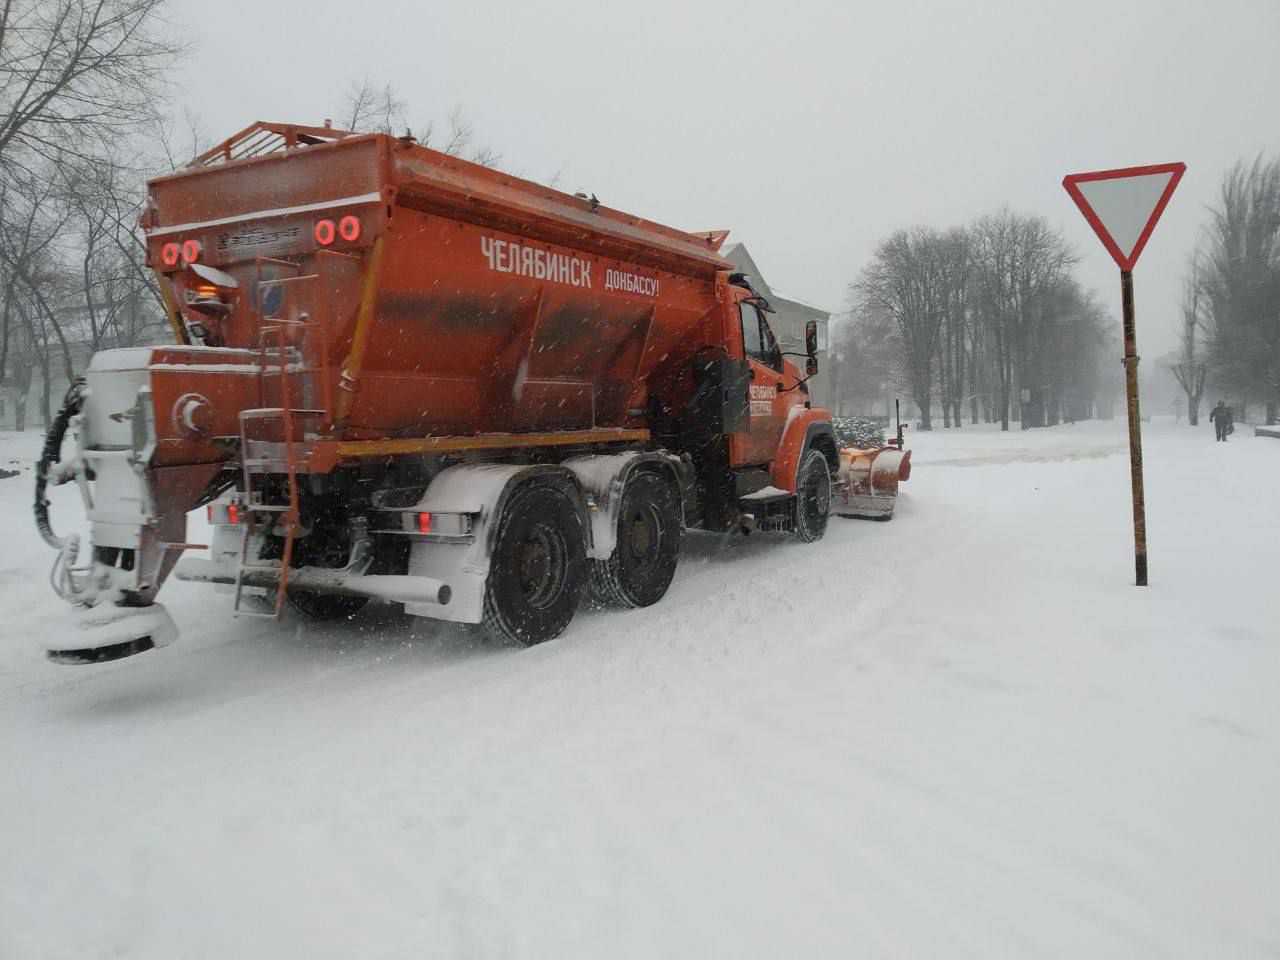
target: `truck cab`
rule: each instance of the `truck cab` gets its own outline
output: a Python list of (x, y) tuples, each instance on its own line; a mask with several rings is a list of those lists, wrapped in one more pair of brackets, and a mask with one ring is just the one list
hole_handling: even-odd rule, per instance
[(748, 370), (748, 415), (743, 429), (731, 435), (730, 458), (734, 465), (769, 464), (777, 457), (785, 428), (793, 408), (805, 408), (809, 397), (803, 386), (804, 375), (785, 358), (769, 322), (772, 309), (766, 300), (749, 287), (749, 278), (737, 281), (747, 284), (745, 295), (738, 299), (728, 318), (731, 328), (726, 341), (740, 348)]

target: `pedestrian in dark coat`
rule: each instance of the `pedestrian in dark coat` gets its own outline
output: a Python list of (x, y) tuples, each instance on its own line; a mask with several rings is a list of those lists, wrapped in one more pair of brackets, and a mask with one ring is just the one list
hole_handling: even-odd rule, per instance
[(1210, 413), (1209, 418), (1215, 425), (1216, 441), (1226, 442), (1233, 426), (1233, 409), (1225, 405), (1224, 401), (1220, 400)]

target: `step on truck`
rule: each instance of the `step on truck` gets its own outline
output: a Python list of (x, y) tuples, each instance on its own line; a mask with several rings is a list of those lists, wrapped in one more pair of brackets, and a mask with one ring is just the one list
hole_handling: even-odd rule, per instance
[[(472, 624), (525, 645), (556, 638), (568, 625), (586, 590), (617, 606), (640, 607), (660, 601), (673, 579), (685, 530), (785, 532), (806, 543), (822, 537), (830, 514), (856, 492), (865, 511), (870, 473), (838, 448), (828, 413), (811, 403), (805, 380), (816, 372), (814, 328), (808, 327), (806, 355), (784, 354), (771, 327), (772, 306), (718, 252), (728, 232), (683, 232), (423, 147), (410, 138), (258, 122), (174, 173), (151, 181), (141, 225), (175, 342), (98, 352), (54, 419), (37, 473), (36, 525), (58, 554), (52, 579), (57, 592), (80, 607), (76, 628), (48, 642), (48, 657), (61, 663), (94, 663), (124, 657), (172, 641), (177, 629), (155, 596), (169, 576), (221, 585), (239, 614), (280, 618), (286, 606), (318, 620), (350, 616), (371, 598), (402, 603), (408, 614)], [(48, 486), (77, 483), (93, 530), (88, 550), (50, 521)], [(188, 543), (187, 514), (204, 506), (211, 522), (210, 544)], [(180, 557), (194, 547), (208, 548), (207, 558)], [(75, 435), (75, 454), (62, 453), (66, 435)]]

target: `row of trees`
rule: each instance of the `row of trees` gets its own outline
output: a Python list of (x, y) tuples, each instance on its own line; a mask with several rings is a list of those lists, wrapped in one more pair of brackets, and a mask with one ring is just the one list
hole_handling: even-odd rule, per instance
[(48, 421), (51, 381), (72, 377), (90, 352), (104, 346), (134, 343), (149, 335), (163, 315), (157, 287), (143, 265), (143, 251), (136, 227), (145, 176), (173, 160), (137, 149), (139, 141), (167, 148), (175, 139), (161, 112), (169, 94), (168, 75), (186, 50), (167, 28), (164, 0), (8, 0), (0, 5), (0, 386), (13, 398), (18, 427), (25, 426), (27, 394), (36, 373), (43, 385), (39, 405)]
[[(81, 373), (93, 351), (142, 343), (165, 335), (164, 306), (153, 274), (146, 268), (143, 238), (137, 226), (147, 179), (178, 167), (209, 146), (194, 116), (174, 117), (170, 76), (189, 50), (168, 24), (168, 0), (0, 0), (0, 414), (6, 396), (12, 401), (17, 429), (26, 427), (28, 398), (36, 380), (40, 419), (50, 422), (53, 384)], [(350, 130), (405, 134), (407, 108), (392, 87), (364, 80), (349, 84), (339, 101), (338, 126)], [(477, 142), (470, 121), (456, 108), (443, 123), (421, 122), (416, 134), (419, 142), (489, 165), (498, 164), (499, 153)]]
[(832, 386), (832, 396), (872, 397), (888, 387), (905, 390), (919, 409), (922, 429), (931, 429), (935, 409), (940, 406), (944, 427), (960, 427), (966, 414), (971, 422), (1000, 422), (1005, 431), (1015, 419), (1025, 428), (1111, 414), (1119, 377), (1104, 373), (1103, 357), (1109, 347), (1107, 315), (1094, 293), (1083, 291), (1074, 275), (1076, 256), (1044, 218), (1002, 210), (948, 230), (920, 227), (895, 232), (879, 244), (872, 259), (850, 286), (850, 320), (837, 340)]
[(1238, 418), (1245, 418), (1249, 404), (1263, 404), (1268, 425), (1280, 421), (1280, 159), (1258, 159), (1249, 164), (1241, 162), (1226, 173), (1184, 277), (1180, 316), (1180, 352), (1173, 371), (1186, 396), (1190, 424), (1197, 424), (1200, 403), (1208, 387), (1233, 400)]

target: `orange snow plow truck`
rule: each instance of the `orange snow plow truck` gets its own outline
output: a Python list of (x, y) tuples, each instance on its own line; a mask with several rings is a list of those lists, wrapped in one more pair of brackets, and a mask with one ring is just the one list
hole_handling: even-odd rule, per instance
[[(406, 138), (259, 122), (177, 172), (151, 181), (142, 227), (176, 343), (99, 352), (54, 419), (37, 473), (36, 525), (57, 552), (54, 589), (81, 608), (75, 628), (46, 642), (53, 661), (95, 664), (167, 644), (178, 631), (155, 597), (168, 576), (223, 585), (238, 613), (279, 618), (286, 605), (313, 619), (348, 617), (371, 598), (402, 603), (409, 614), (482, 625), (493, 634), (531, 645), (561, 634), (588, 589), (610, 604), (637, 607), (658, 602), (673, 579), (684, 530), (779, 531), (810, 542), (823, 536), (830, 511), (886, 516), (910, 462), (902, 449), (841, 452), (827, 412), (811, 405), (805, 379), (816, 371), (814, 327), (799, 365), (784, 355), (770, 327), (771, 306), (718, 252), (727, 232), (688, 234), (425, 148)], [(82, 555), (78, 536), (55, 534), (45, 493), (58, 482), (78, 484), (91, 524), (91, 547)], [(210, 544), (188, 543), (186, 515), (204, 506), (212, 523)], [(61, 453), (66, 433), (76, 436), (74, 456)], [(209, 557), (178, 559), (199, 546)]]

